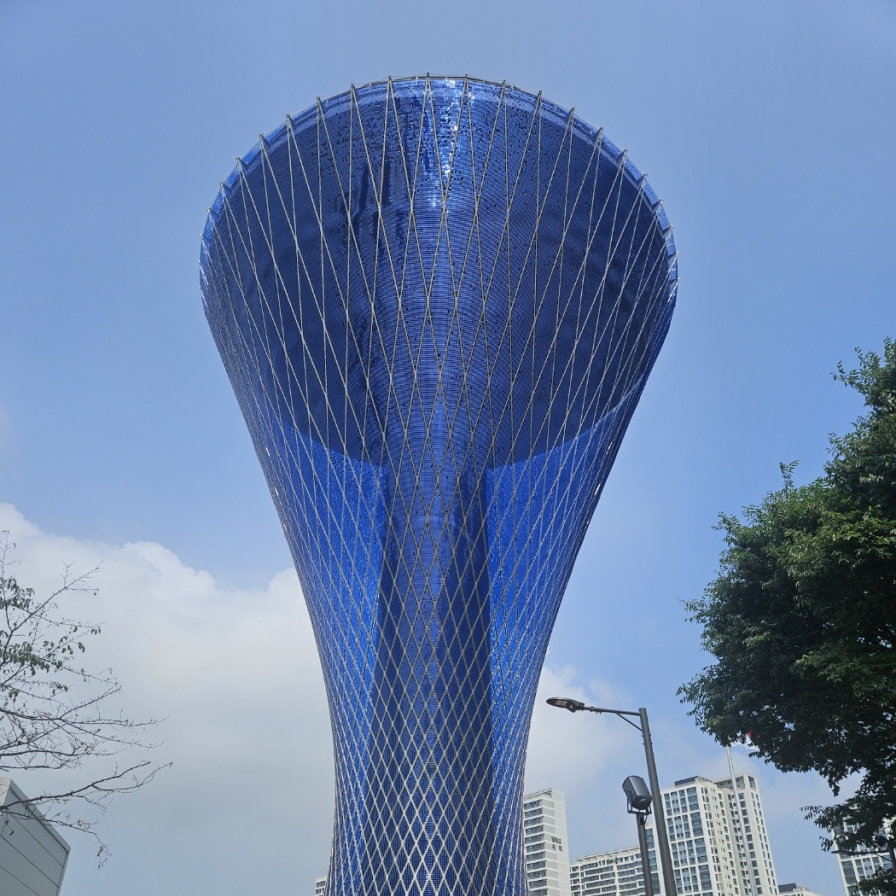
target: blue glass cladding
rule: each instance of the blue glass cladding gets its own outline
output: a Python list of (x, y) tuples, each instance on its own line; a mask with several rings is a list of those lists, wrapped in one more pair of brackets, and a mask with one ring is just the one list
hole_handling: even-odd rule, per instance
[(264, 138), (229, 177), (211, 211), (202, 246), (202, 292), (209, 322), (255, 444), (292, 551), (317, 637), (331, 709), (337, 776), (336, 818), (328, 888), (329, 894), (525, 894), (526, 888), (520, 817), (525, 744), (539, 671), (565, 584), (599, 494), (669, 324), (678, 276), (671, 233), (658, 200), (626, 155), (570, 113), (511, 87), (463, 79), (426, 78), (373, 84), (320, 103)]

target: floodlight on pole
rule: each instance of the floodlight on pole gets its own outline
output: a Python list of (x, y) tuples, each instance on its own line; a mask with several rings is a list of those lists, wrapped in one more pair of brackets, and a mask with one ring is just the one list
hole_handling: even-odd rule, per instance
[[(657, 844), (666, 896), (677, 896), (673, 872), (673, 868), (653, 748), (646, 708), (641, 708), (637, 711), (630, 711), (589, 706), (579, 701), (569, 698), (551, 697), (546, 702), (550, 705), (573, 712), (585, 711), (603, 714), (613, 714), (637, 729), (642, 735), (644, 746), (656, 823)], [(632, 721), (631, 716), (638, 717), (639, 723)], [(632, 776), (626, 781), (630, 781), (636, 776)]]
[(648, 786), (640, 776), (628, 776), (622, 786), (627, 798), (629, 813), (642, 813), (649, 814), (652, 801), (652, 797)]
[(654, 896), (653, 884), (649, 858), (649, 852), (646, 834), (646, 821), (649, 814), (652, 801), (650, 790), (641, 776), (629, 776), (624, 781), (622, 787), (626, 795), (628, 813), (636, 815), (639, 847), (641, 857), (644, 882), (645, 896)]

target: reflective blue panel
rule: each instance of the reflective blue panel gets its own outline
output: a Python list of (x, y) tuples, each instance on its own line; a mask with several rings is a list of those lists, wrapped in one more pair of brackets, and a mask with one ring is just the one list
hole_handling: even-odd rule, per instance
[(508, 86), (461, 79), (414, 79), (369, 85), (320, 103), (263, 138), (227, 179), (211, 212), (202, 245), (202, 290), (207, 316), (256, 447), (290, 545), (316, 632), (330, 704), (336, 756), (337, 802), (328, 894), (342, 896), (476, 896), (527, 893), (520, 819), (525, 746), (538, 676), (559, 602), (600, 491), (665, 334), (674, 303), (677, 273), (671, 230), (657, 198), (623, 152), (567, 111)]

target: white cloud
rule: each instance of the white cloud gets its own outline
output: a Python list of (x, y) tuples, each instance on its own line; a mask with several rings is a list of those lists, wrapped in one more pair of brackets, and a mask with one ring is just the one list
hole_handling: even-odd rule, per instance
[(587, 685), (576, 683), (578, 672), (569, 666), (554, 670), (545, 665), (539, 682), (527, 755), (526, 787), (530, 790), (553, 786), (561, 788), (589, 786), (601, 778), (608, 765), (629, 753), (633, 743), (637, 746), (640, 735), (616, 717), (574, 714), (546, 705), (546, 698), (553, 696), (571, 697), (591, 705), (615, 707), (625, 704), (625, 700), (605, 682), (594, 680)]
[[(317, 650), (296, 575), (292, 570), (277, 575), (264, 590), (230, 591), (219, 588), (210, 573), (191, 569), (163, 546), (143, 542), (121, 547), (51, 535), (31, 524), (9, 504), (0, 504), (0, 530), (8, 530), (15, 547), (16, 578), (41, 593), (58, 586), (67, 564), (76, 574), (100, 566), (94, 580), (99, 594), (68, 594), (61, 602), (61, 611), (72, 618), (103, 622), (103, 634), (88, 642), (85, 667), (111, 667), (122, 684), (121, 706), (129, 718), (165, 718), (150, 736), (163, 742), (153, 758), (175, 764), (139, 793), (115, 800), (100, 828), (112, 851), (112, 860), (97, 873), (89, 844), (73, 833), (69, 838), (75, 847), (65, 892), (160, 892), (160, 880), (176, 868), (180, 880), (194, 875), (222, 893), (235, 879), (251, 879), (253, 854), (275, 842), (307, 844), (304, 858), (270, 870), (272, 875), (309, 882), (326, 867), (332, 811), (333, 785), (330, 732)], [(125, 853), (164, 855), (170, 870), (147, 881), (119, 877)], [(205, 849), (226, 855), (216, 872), (187, 864)], [(15, 780), (32, 793), (59, 780), (17, 773)]]

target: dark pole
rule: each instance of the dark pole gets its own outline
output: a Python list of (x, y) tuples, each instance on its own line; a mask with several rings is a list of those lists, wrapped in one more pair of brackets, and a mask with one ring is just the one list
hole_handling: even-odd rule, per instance
[(654, 816), (656, 820), (657, 850), (659, 854), (666, 896), (676, 896), (676, 888), (674, 880), (672, 862), (664, 813), (663, 802), (658, 780), (651, 736), (646, 708), (641, 707), (639, 712), (651, 790), (653, 797)]
[[(665, 896), (677, 896), (671, 856), (661, 794), (657, 774), (652, 742), (646, 708), (641, 707), (638, 712), (589, 706), (580, 701), (570, 698), (561, 698), (553, 697), (547, 699), (547, 703), (553, 706), (566, 709), (571, 712), (587, 711), (600, 714), (605, 713), (614, 714), (641, 732), (643, 738), (650, 782), (650, 788), (656, 821), (657, 847), (661, 865)], [(640, 720), (640, 725), (630, 720), (629, 716), (637, 716)]]
[(642, 866), (644, 880), (645, 896), (654, 896), (654, 893), (651, 870), (649, 860), (649, 854), (646, 833), (646, 815), (638, 814), (636, 819), (638, 830), (639, 847), (641, 852)]

